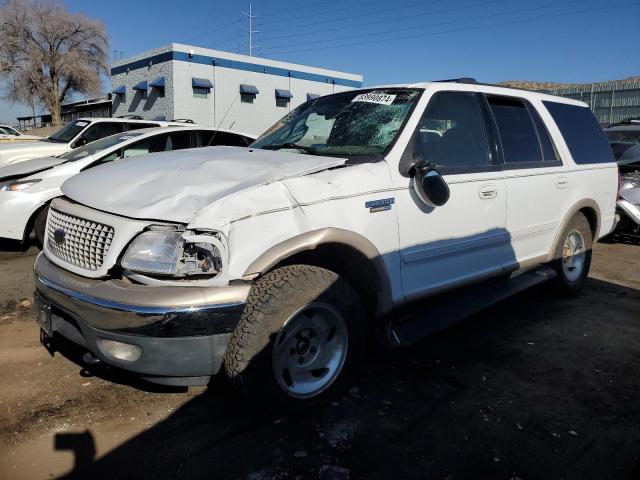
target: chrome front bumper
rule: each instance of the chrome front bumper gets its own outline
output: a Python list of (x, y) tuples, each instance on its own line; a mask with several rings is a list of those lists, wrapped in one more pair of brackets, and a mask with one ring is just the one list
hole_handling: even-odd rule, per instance
[[(200, 377), (202, 381), (189, 381), (185, 378), (185, 383), (206, 383), (206, 378), (219, 372), (229, 338), (240, 318), (250, 289), (248, 284), (220, 287), (202, 287), (150, 286), (134, 284), (116, 280), (87, 279), (66, 271), (51, 262), (41, 253), (37, 258), (34, 267), (36, 295), (51, 311), (51, 333), (60, 335), (86, 348), (105, 363), (134, 372), (153, 381), (178, 384), (179, 380), (168, 382), (158, 377)], [(139, 346), (142, 352), (139, 359), (132, 361), (115, 358), (101, 346), (103, 339)]]

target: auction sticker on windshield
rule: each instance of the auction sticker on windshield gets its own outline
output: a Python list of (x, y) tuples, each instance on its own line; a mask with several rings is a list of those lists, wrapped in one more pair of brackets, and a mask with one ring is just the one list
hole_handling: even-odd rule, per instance
[(390, 94), (371, 92), (360, 94), (353, 98), (352, 102), (363, 102), (380, 104), (387, 105), (391, 105), (396, 98), (396, 94)]
[(82, 127), (87, 126), (89, 122), (83, 121), (80, 121), (76, 122), (76, 124), (77, 126)]

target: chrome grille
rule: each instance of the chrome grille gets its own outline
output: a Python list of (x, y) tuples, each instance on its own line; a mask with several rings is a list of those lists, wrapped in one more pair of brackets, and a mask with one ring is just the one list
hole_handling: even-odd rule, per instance
[(62, 260), (79, 267), (90, 270), (96, 270), (101, 267), (108, 252), (114, 235), (113, 227), (51, 209), (49, 213), (47, 224), (47, 236), (48, 246), (51, 253)]

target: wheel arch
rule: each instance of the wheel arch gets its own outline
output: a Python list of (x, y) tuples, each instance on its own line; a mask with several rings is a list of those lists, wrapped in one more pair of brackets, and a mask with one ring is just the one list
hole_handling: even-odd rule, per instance
[(381, 254), (371, 242), (360, 234), (347, 230), (335, 228), (325, 228), (298, 235), (271, 247), (250, 264), (243, 275), (244, 279), (253, 279), (282, 266), (296, 264), (307, 264), (331, 270), (345, 278), (360, 295), (368, 315), (377, 317), (390, 311), (392, 307), (392, 299), (389, 275)]
[(557, 230), (553, 244), (548, 256), (547, 261), (552, 261), (557, 250), (559, 243), (563, 241), (562, 237), (562, 233), (567, 225), (576, 213), (583, 213), (589, 223), (594, 243), (599, 237), (601, 218), (600, 209), (596, 201), (592, 199), (583, 199), (572, 206), (567, 212), (563, 218)]
[(31, 213), (25, 225), (23, 235), (23, 241), (27, 241), (30, 235), (34, 228), (35, 222), (36, 217), (45, 209), (50, 206), (52, 200), (47, 200), (36, 207)]

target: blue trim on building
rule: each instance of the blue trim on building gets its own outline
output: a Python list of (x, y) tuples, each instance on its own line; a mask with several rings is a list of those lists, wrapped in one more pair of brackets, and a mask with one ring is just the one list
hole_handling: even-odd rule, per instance
[(111, 91), (113, 94), (120, 95), (124, 95), (126, 92), (126, 87), (124, 86), (120, 86)]
[(289, 99), (293, 98), (293, 96), (289, 90), (281, 89), (275, 89), (275, 97), (278, 98), (284, 98)]
[(149, 84), (149, 87), (154, 88), (165, 88), (165, 77), (163, 76), (157, 78)]
[(202, 88), (207, 89), (213, 89), (213, 85), (210, 80), (206, 79), (192, 77), (192, 87)]
[(147, 82), (146, 80), (140, 82), (133, 87), (133, 90), (148, 91)]
[(156, 64), (174, 60), (209, 65), (214, 65), (219, 67), (294, 78), (338, 85), (356, 88), (362, 88), (362, 82), (337, 77), (327, 76), (305, 72), (237, 61), (220, 58), (204, 55), (191, 55), (185, 52), (175, 51), (169, 51), (146, 58), (115, 67), (111, 68), (111, 75), (115, 75), (142, 68), (148, 67), (152, 64)]
[(245, 84), (240, 84), (239, 92), (242, 94), (258, 95), (259, 94), (259, 90), (253, 85)]

